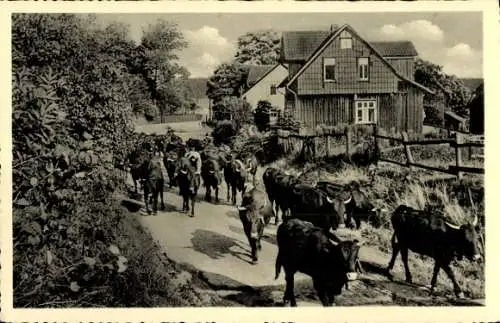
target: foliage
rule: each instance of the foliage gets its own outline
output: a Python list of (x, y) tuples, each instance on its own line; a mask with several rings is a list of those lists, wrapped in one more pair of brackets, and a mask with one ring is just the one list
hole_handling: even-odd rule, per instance
[(207, 95), (215, 104), (227, 97), (238, 97), (240, 96), (245, 85), (248, 74), (248, 66), (235, 63), (224, 63), (217, 67), (212, 76), (207, 80)]
[[(442, 66), (437, 65), (421, 59), (417, 59), (415, 67), (415, 81), (423, 85), (444, 96), (446, 106), (450, 108), (459, 115), (466, 117), (468, 114), (466, 107), (471, 95), (470, 90), (466, 87), (462, 81), (455, 76), (446, 74), (442, 70)], [(429, 100), (429, 95), (425, 94), (424, 100)]]
[(214, 114), (214, 119), (219, 120), (231, 120), (234, 122), (237, 132), (243, 124), (249, 123), (253, 120), (251, 109), (249, 103), (241, 99), (234, 97), (225, 97), (220, 101), (213, 105), (212, 109)]
[(118, 160), (123, 160), (134, 144), (132, 117), (134, 106), (147, 101), (134, 86), (141, 83), (134, 68), (136, 57), (135, 44), (127, 36), (127, 30), (117, 23), (101, 28), (91, 18), (66, 14), (17, 14), (13, 16), (12, 35), (12, 51), (13, 73), (12, 88), (13, 178), (14, 306), (89, 306), (111, 306), (144, 304), (134, 289), (144, 282), (136, 259), (128, 259), (127, 243), (117, 247), (117, 226), (123, 218), (123, 211), (113, 196), (124, 186), (123, 178), (114, 167)]
[(214, 128), (212, 132), (212, 136), (214, 140), (214, 144), (217, 145), (224, 144), (229, 145), (238, 132), (236, 125), (233, 121), (227, 120), (221, 120), (223, 121), (218, 121)]
[(254, 120), (255, 124), (260, 132), (265, 131), (269, 129), (270, 116), (269, 114), (272, 108), (272, 106), (270, 102), (263, 100), (262, 100), (258, 102), (257, 107), (254, 113)]
[(277, 124), (278, 128), (285, 130), (288, 130), (294, 132), (298, 132), (300, 128), (300, 122), (294, 118), (291, 114), (285, 113), (284, 115), (279, 118)]
[(277, 63), (280, 51), (280, 34), (272, 30), (262, 30), (264, 31), (250, 32), (246, 33), (238, 38), (238, 48), (235, 57), (235, 61), (242, 64), (263, 65), (273, 65)]

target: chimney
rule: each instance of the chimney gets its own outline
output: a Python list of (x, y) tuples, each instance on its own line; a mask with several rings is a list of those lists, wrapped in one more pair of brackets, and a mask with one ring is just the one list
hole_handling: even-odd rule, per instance
[(337, 24), (332, 24), (330, 27), (330, 32), (332, 32), (332, 33), (336, 31), (339, 27)]

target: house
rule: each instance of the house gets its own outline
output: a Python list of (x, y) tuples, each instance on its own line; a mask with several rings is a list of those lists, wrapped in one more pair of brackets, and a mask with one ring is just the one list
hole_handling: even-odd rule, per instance
[(479, 135), (484, 134), (484, 85), (482, 82), (475, 90), (471, 99), (469, 102), (468, 107), (470, 117), (469, 124), (469, 131), (473, 134), (477, 134)]
[(202, 115), (204, 120), (210, 118), (211, 112), (211, 101), (206, 94), (207, 90), (207, 84), (208, 78), (189, 78), (187, 83), (188, 89), (190, 96), (199, 108), (194, 112)]
[(288, 76), (288, 69), (282, 64), (272, 65), (250, 66), (246, 84), (246, 90), (241, 97), (249, 103), (254, 111), (259, 101), (264, 100), (270, 102), (273, 107), (280, 111), (283, 111), (285, 103), (285, 94), (283, 88), (278, 88), (278, 85), (284, 81)]
[(287, 64), (290, 76), (281, 84), (286, 88), (285, 101), (285, 109), (306, 127), (314, 127), (320, 124), (332, 125), (341, 124), (376, 124), (388, 130), (421, 132), (424, 117), (423, 104), (424, 93), (434, 94), (431, 90), (414, 81), (414, 63), (418, 54), (413, 44), (409, 41), (387, 42), (369, 42), (364, 39), (349, 25), (333, 27), (328, 31), (292, 31), (283, 33), (280, 63)]

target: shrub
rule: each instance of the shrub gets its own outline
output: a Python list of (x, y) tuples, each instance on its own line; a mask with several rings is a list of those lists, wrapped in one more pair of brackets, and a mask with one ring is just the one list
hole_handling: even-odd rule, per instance
[(237, 131), (245, 124), (252, 123), (253, 119), (251, 108), (248, 102), (238, 98), (234, 97), (225, 97), (213, 106), (214, 118), (219, 121), (225, 120), (229, 120), (233, 121)]
[(272, 106), (270, 102), (263, 100), (258, 102), (257, 107), (255, 110), (254, 115), (254, 120), (255, 124), (260, 132), (266, 131), (269, 130), (270, 122), (270, 112), (272, 108)]
[(231, 121), (227, 120), (217, 122), (212, 132), (212, 136), (214, 140), (215, 145), (225, 144), (227, 145), (231, 144), (232, 139), (236, 136), (237, 132), (237, 127), (235, 123)]

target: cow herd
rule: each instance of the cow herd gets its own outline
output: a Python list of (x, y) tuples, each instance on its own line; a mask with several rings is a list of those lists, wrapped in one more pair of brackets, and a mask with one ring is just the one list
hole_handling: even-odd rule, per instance
[[(161, 162), (167, 171), (169, 187), (177, 187), (183, 199), (182, 210), (194, 217), (197, 191), (202, 184), (205, 188), (205, 201), (212, 202), (212, 191), (215, 196), (215, 202), (219, 202), (219, 187), (224, 179), (227, 186), (227, 201), (233, 205), (237, 204), (237, 193), (241, 193), (241, 203), (237, 206), (240, 219), (251, 250), (252, 261), (257, 262), (264, 229), (273, 219), (278, 227), (276, 236), (278, 251), (275, 266), (277, 279), (282, 268), (285, 272), (286, 288), (283, 302), (296, 306), (294, 291), (294, 273), (301, 272), (312, 277), (314, 287), (322, 304), (329, 307), (333, 304), (335, 296), (340, 294), (344, 286), (348, 289), (348, 281), (356, 279), (362, 270), (358, 255), (361, 245), (359, 240), (343, 240), (338, 237), (338, 230), (345, 227), (358, 230), (364, 221), (376, 227), (381, 226), (387, 210), (375, 207), (357, 183), (342, 185), (328, 181), (319, 181), (311, 185), (302, 180), (301, 175), (295, 176), (273, 167), (267, 167), (262, 174), (263, 190), (259, 188), (256, 177), (258, 163), (254, 155), (236, 154), (224, 145), (216, 147), (208, 140), (189, 139), (185, 144), (178, 136), (171, 134), (165, 136), (143, 136), (136, 149), (129, 153), (128, 164), (137, 193), (137, 181), (142, 183), (146, 212), (156, 214), (158, 207), (158, 197), (162, 198), (160, 207), (164, 208), (163, 193), (164, 182)], [(430, 211), (422, 211), (400, 204), (390, 217), (393, 230), (392, 243), (392, 255), (385, 274), (390, 278), (397, 255), (401, 253), (407, 282), (412, 282), (408, 261), (408, 250), (433, 258), (435, 262), (430, 290), (434, 291), (439, 271), (443, 269), (452, 282), (457, 297), (465, 297), (450, 267), (452, 259), (466, 257), (473, 261), (479, 260), (480, 248), (478, 241), (477, 218), (465, 225), (459, 226), (448, 222), (443, 214)], [(149, 207), (150, 203), (153, 208), (152, 213)]]

